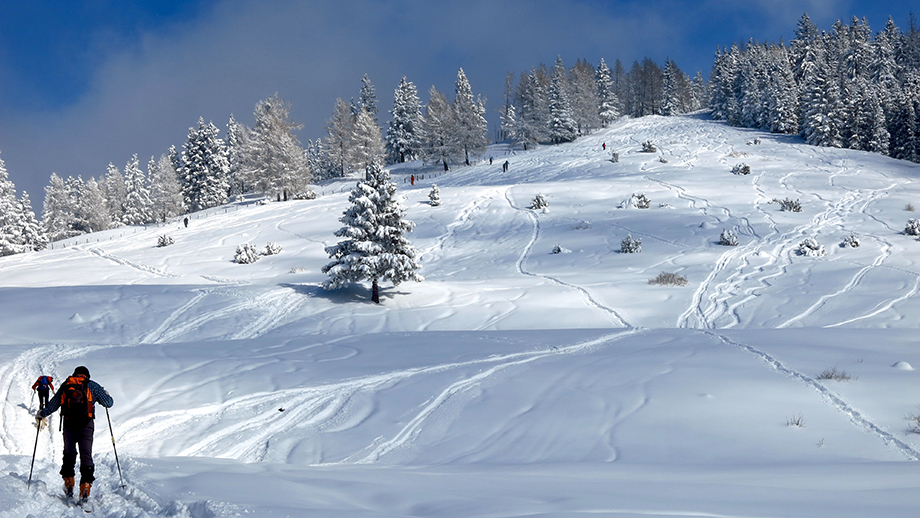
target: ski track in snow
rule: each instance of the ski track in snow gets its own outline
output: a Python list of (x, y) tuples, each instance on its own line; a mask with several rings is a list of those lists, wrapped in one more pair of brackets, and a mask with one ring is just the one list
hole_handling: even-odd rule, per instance
[[(741, 325), (742, 319), (737, 310), (756, 297), (758, 291), (770, 288), (770, 280), (785, 274), (793, 261), (794, 249), (801, 240), (838, 229), (846, 229), (848, 219), (856, 216), (869, 218), (892, 230), (888, 224), (868, 213), (867, 207), (899, 184), (893, 182), (874, 189), (849, 189), (837, 186), (834, 181), (837, 177), (856, 176), (866, 171), (854, 171), (850, 160), (830, 160), (823, 156), (820, 148), (797, 146), (799, 150), (819, 160), (821, 168), (828, 173), (828, 184), (842, 194), (836, 201), (825, 200), (820, 193), (809, 193), (791, 186), (797, 173), (791, 172), (779, 178), (778, 183), (787, 191), (796, 193), (799, 198), (814, 197), (823, 203), (823, 209), (804, 223), (782, 233), (772, 215), (762, 202), (757, 202), (756, 207), (770, 228), (770, 233), (759, 238), (750, 221), (743, 219), (740, 234), (752, 237), (746, 244), (726, 250), (717, 260), (714, 267), (694, 292), (691, 305), (678, 318), (676, 326), (708, 329), (729, 328)], [(892, 244), (881, 238), (872, 238), (879, 242), (880, 253), (871, 264), (864, 265), (836, 291), (822, 294), (805, 310), (788, 318), (776, 327), (784, 328), (802, 322), (825, 306), (829, 300), (846, 295), (858, 287), (869, 272), (877, 268), (888, 268), (884, 263), (892, 254)], [(911, 297), (919, 289), (916, 283), (914, 288), (879, 305), (863, 315), (850, 318), (828, 327), (839, 326), (876, 315)], [(677, 192), (680, 198), (688, 200), (692, 208), (700, 208), (701, 212), (721, 220), (707, 211), (712, 206), (708, 200), (688, 193), (686, 189), (647, 176), (645, 177)], [(763, 172), (752, 177), (752, 185), (760, 200), (768, 198), (760, 184), (764, 177)], [(766, 258), (762, 265), (752, 267), (755, 258)], [(731, 212), (725, 208), (719, 208), (731, 219)], [(914, 273), (895, 268), (911, 276), (918, 277)]]
[[(191, 409), (154, 413), (125, 422), (119, 442), (129, 447), (149, 443), (151, 438), (167, 436), (179, 437), (188, 436), (198, 437), (195, 442), (184, 444), (176, 451), (169, 451), (170, 455), (232, 458), (248, 462), (263, 461), (268, 456), (285, 458), (289, 452), (272, 450), (272, 438), (288, 436), (297, 429), (320, 430), (344, 421), (350, 422), (354, 419), (347, 415), (349, 402), (358, 394), (382, 391), (412, 377), (434, 374), (471, 366), (483, 366), (482, 371), (448, 385), (422, 406), (411, 420), (391, 438), (368, 446), (364, 452), (358, 451), (341, 460), (324, 462), (319, 464), (364, 464), (377, 462), (387, 455), (410, 444), (427, 421), (453, 396), (477, 386), (487, 379), (507, 369), (560, 355), (575, 354), (642, 332), (633, 328), (583, 342), (559, 347), (491, 356), (467, 361), (388, 372), (324, 385), (252, 394), (227, 401)], [(208, 434), (184, 434), (185, 429), (208, 428)], [(285, 407), (285, 412), (279, 412), (278, 407)]]
[[(91, 247), (85, 250), (99, 257), (109, 260), (118, 264), (160, 277), (175, 278), (179, 277), (178, 275), (172, 274), (151, 266), (140, 264), (108, 253), (96, 247)], [(78, 249), (82, 249), (82, 247), (74, 247)]]
[(589, 305), (606, 312), (614, 319), (614, 323), (620, 327), (632, 328), (633, 326), (628, 323), (622, 316), (613, 309), (599, 302), (584, 288), (564, 281), (555, 277), (543, 274), (533, 273), (526, 270), (524, 264), (532, 249), (539, 237), (541, 227), (539, 220), (532, 210), (516, 207), (510, 197), (510, 188), (505, 191), (505, 197), (509, 205), (512, 208), (527, 215), (533, 225), (533, 229), (530, 240), (523, 250), (516, 263), (516, 267), (519, 273), (528, 276), (542, 278), (575, 290), (581, 293)]
[(920, 460), (920, 452), (871, 421), (858, 410), (849, 404), (815, 379), (786, 366), (780, 361), (771, 355), (755, 347), (737, 342), (717, 333), (710, 331), (700, 331), (705, 334), (718, 339), (727, 345), (741, 349), (758, 357), (772, 368), (786, 375), (803, 383), (817, 391), (823, 399), (845, 415), (853, 424), (867, 432), (876, 436), (885, 444), (898, 450), (908, 459), (914, 461)]

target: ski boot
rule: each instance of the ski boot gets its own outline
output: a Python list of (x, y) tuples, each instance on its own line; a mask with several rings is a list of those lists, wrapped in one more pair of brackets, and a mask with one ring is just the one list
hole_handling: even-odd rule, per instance
[(74, 490), (74, 477), (64, 477), (63, 479), (64, 483), (64, 487), (63, 487), (66, 498), (70, 499), (73, 498)]

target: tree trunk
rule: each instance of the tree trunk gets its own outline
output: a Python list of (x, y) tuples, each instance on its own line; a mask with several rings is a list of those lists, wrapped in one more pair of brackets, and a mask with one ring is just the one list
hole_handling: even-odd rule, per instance
[(372, 301), (377, 304), (381, 303), (380, 302), (379, 297), (379, 290), (378, 283), (377, 279), (373, 279), (372, 284)]

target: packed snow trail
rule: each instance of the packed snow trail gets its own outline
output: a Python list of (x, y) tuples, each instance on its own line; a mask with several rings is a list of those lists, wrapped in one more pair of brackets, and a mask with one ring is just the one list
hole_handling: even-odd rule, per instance
[(773, 369), (803, 383), (817, 391), (822, 398), (846, 416), (853, 424), (871, 434), (876, 436), (885, 444), (896, 449), (909, 460), (914, 461), (920, 460), (920, 450), (895, 437), (890, 433), (871, 421), (858, 410), (813, 378), (788, 367), (768, 353), (752, 346), (743, 344), (720, 334), (710, 331), (702, 331), (707, 335), (716, 338), (727, 345), (741, 349), (758, 357)]

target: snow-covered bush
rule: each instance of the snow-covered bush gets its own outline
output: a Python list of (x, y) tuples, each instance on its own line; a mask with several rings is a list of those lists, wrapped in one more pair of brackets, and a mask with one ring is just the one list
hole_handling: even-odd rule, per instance
[(649, 153), (653, 153), (657, 152), (657, 149), (655, 145), (649, 140), (648, 140), (642, 143), (642, 152)]
[(915, 207), (910, 203), (907, 203), (905, 207), (905, 210), (910, 212), (914, 212), (915, 211)]
[(641, 252), (641, 239), (636, 239), (629, 235), (621, 241), (621, 253), (637, 253)]
[(548, 203), (545, 197), (541, 194), (537, 194), (533, 199), (530, 208), (535, 210), (544, 208), (548, 207)]
[(724, 229), (720, 235), (719, 244), (725, 246), (738, 246), (739, 242), (738, 238), (734, 231), (730, 229)]
[(826, 252), (823, 246), (818, 243), (816, 239), (812, 238), (807, 238), (798, 245), (798, 253), (805, 256), (812, 257), (825, 256)]
[(651, 203), (644, 193), (633, 193), (629, 199), (624, 201), (620, 203), (620, 208), (628, 208), (633, 207), (643, 209), (648, 209)]
[(158, 238), (157, 247), (163, 247), (171, 245), (175, 243), (174, 239), (170, 236), (166, 235), (159, 235)]
[(845, 248), (849, 247), (852, 248), (856, 248), (860, 246), (860, 241), (858, 236), (854, 234), (851, 234), (843, 240), (840, 246)]
[(736, 175), (747, 175), (751, 174), (751, 170), (749, 165), (745, 163), (739, 163), (732, 168), (732, 173)]
[(620, 162), (619, 161), (619, 153), (615, 151), (612, 151), (611, 154), (611, 162), (616, 163)]
[(785, 198), (784, 200), (780, 200), (775, 197), (770, 203), (778, 203), (782, 211), (798, 212), (802, 212), (802, 207), (800, 202), (798, 199), (794, 200), (790, 198)]
[(316, 200), (317, 196), (316, 192), (312, 190), (309, 190), (296, 193), (293, 198), (296, 200)]
[(920, 235), (920, 220), (911, 218), (908, 221), (903, 234), (916, 236)]
[(268, 242), (262, 254), (266, 256), (275, 255), (279, 254), (282, 250), (282, 247), (276, 243), (272, 242)]
[(560, 254), (571, 253), (571, 250), (569, 250), (557, 244), (553, 248), (551, 253), (554, 254)]
[(234, 262), (241, 264), (250, 264), (255, 262), (261, 257), (255, 246), (249, 243), (245, 243), (237, 246)]
[(662, 157), (659, 158), (659, 162), (662, 163), (668, 163), (668, 159), (662, 156)]
[(656, 285), (679, 286), (685, 286), (688, 282), (687, 278), (676, 273), (670, 272), (662, 272), (657, 276), (647, 282), (650, 284)]
[[(913, 414), (909, 414), (906, 418), (909, 422), (909, 429), (914, 433), (920, 433), (920, 413)], [(920, 409), (920, 405), (918, 405), (918, 409)]]
[(429, 202), (430, 206), (437, 206), (441, 205), (440, 195), (438, 186), (436, 184), (432, 184), (430, 193), (429, 194)]

